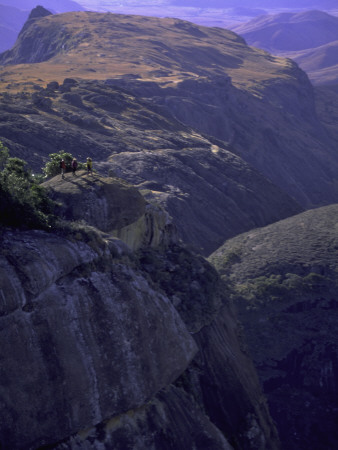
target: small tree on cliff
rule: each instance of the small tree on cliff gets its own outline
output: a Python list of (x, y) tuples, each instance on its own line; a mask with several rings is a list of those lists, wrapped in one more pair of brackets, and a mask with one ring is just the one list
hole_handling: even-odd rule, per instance
[(53, 177), (59, 174), (60, 174), (60, 163), (62, 159), (65, 161), (67, 171), (70, 170), (73, 157), (70, 153), (63, 151), (65, 150), (61, 150), (57, 153), (55, 153), (49, 154), (50, 160), (46, 164), (44, 168), (42, 169), (46, 177)]
[(7, 226), (48, 229), (54, 221), (53, 211), (54, 203), (50, 200), (46, 191), (43, 187), (39, 185), (30, 171), (26, 166), (26, 162), (18, 158), (10, 158), (8, 150), (0, 141), (0, 224)]
[[(71, 171), (71, 163), (73, 159), (73, 155), (63, 150), (58, 151), (60, 152), (49, 154), (50, 160), (46, 164), (44, 168), (42, 169), (44, 174), (47, 178), (53, 177), (60, 174), (60, 163), (62, 159), (65, 161), (66, 167), (66, 171)], [(78, 169), (85, 169), (86, 167), (84, 163), (78, 163)]]

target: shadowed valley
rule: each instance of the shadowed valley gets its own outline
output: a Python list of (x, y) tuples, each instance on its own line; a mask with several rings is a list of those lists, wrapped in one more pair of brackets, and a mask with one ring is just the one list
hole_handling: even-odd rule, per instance
[(318, 449), (334, 449), (337, 436), (336, 424), (337, 416), (337, 380), (338, 376), (336, 352), (338, 344), (336, 330), (338, 305), (337, 300), (337, 231), (338, 209), (336, 204), (309, 211), (261, 229), (257, 229), (229, 240), (209, 258), (224, 279), (233, 286), (233, 297), (265, 392), (268, 398), (271, 412), (277, 423), (283, 447), (289, 449), (309, 448)]

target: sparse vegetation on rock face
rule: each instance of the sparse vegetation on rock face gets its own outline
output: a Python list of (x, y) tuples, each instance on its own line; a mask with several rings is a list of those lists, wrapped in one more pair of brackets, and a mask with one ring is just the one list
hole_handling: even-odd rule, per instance
[(0, 141), (0, 225), (5, 226), (24, 228), (36, 228), (49, 229), (55, 221), (54, 210), (54, 204), (49, 197), (46, 191), (33, 176), (30, 170), (26, 167), (27, 163), (19, 158), (10, 158), (8, 150)]
[(254, 230), (230, 240), (209, 258), (224, 279), (232, 283), (234, 301), (243, 324), (246, 337), (265, 392), (268, 398), (271, 412), (277, 424), (283, 447), (290, 449), (308, 448), (313, 449), (334, 449), (337, 438), (336, 424), (338, 369), (337, 353), (338, 345), (336, 327), (338, 319), (337, 283), (338, 241), (337, 225), (338, 217), (338, 205), (334, 205), (309, 211), (261, 229)]

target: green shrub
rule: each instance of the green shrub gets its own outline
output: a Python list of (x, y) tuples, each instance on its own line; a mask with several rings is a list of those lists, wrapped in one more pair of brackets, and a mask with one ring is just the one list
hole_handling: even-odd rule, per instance
[(26, 162), (18, 158), (10, 158), (8, 149), (0, 142), (0, 224), (5, 226), (49, 229), (55, 220), (53, 213), (54, 205), (44, 188), (38, 184), (34, 177), (26, 167)]
[(305, 298), (312, 295), (317, 295), (321, 290), (336, 287), (336, 281), (319, 274), (312, 272), (303, 276), (292, 273), (288, 273), (284, 275), (277, 274), (272, 274), (268, 276), (262, 276), (252, 279), (247, 280), (245, 283), (235, 286), (236, 293), (248, 302), (249, 308), (255, 308), (261, 305), (266, 305), (270, 302), (280, 301), (285, 302), (290, 298), (301, 297)]
[(269, 277), (261, 276), (254, 279), (250, 279), (245, 283), (236, 287), (241, 295), (251, 302), (257, 303), (258, 304), (267, 301), (275, 300), (284, 296), (287, 292), (287, 288), (283, 284), (281, 275), (270, 275)]
[(53, 153), (49, 155), (50, 159), (46, 164), (44, 168), (42, 169), (46, 177), (53, 177), (59, 174), (60, 174), (60, 163), (62, 159), (64, 159), (66, 166), (66, 171), (70, 171), (71, 169), (71, 163), (73, 159), (73, 156), (69, 153), (68, 153), (63, 150), (62, 150), (57, 153)]
[[(65, 150), (61, 150), (57, 153), (49, 154), (50, 159), (42, 170), (44, 174), (47, 178), (53, 177), (60, 174), (60, 163), (63, 158), (66, 165), (66, 172), (71, 170), (71, 165), (73, 158), (73, 154), (63, 151)], [(86, 164), (78, 162), (78, 169), (86, 169)]]

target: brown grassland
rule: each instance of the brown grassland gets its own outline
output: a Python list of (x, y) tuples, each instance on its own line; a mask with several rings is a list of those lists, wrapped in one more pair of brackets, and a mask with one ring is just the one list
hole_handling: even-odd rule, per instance
[[(186, 77), (194, 77), (227, 74), (232, 78), (232, 83), (237, 87), (254, 91), (275, 77), (280, 77), (290, 69), (290, 63), (282, 58), (274, 57), (263, 51), (246, 46), (241, 38), (230, 31), (219, 28), (208, 28), (175, 19), (161, 19), (148, 17), (86, 12), (75, 12), (44, 17), (32, 24), (21, 37), (29, 41), (31, 32), (38, 26), (40, 30), (41, 42), (31, 42), (31, 51), (44, 45), (55, 45), (54, 56), (47, 61), (3, 66), (0, 71), (0, 91), (21, 91), (23, 87), (27, 90), (31, 90), (33, 83), (42, 86), (51, 81), (62, 82), (65, 77), (103, 80), (129, 74), (144, 80), (154, 80), (158, 82), (175, 83)], [(51, 43), (54, 37), (48, 34), (50, 29), (56, 30), (55, 38), (60, 42)]]

